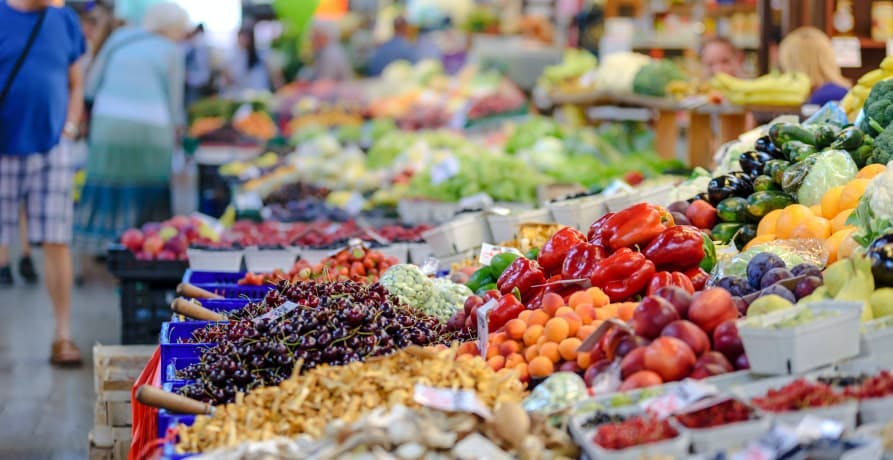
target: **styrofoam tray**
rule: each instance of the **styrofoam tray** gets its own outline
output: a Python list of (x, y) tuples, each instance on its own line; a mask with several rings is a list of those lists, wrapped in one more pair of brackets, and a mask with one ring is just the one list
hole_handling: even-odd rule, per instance
[[(822, 301), (809, 304), (808, 308), (816, 312), (833, 311), (839, 313), (834, 316), (820, 319), (794, 327), (778, 329), (750, 326), (746, 320), (738, 320), (738, 330), (750, 363), (750, 372), (773, 375), (796, 374), (820, 367), (858, 355), (859, 351), (859, 330), (861, 305), (856, 302)], [(780, 321), (790, 314), (790, 310), (783, 310), (758, 317), (768, 322)]]
[(669, 440), (647, 444), (620, 450), (611, 450), (605, 449), (598, 445), (591, 439), (583, 443), (578, 443), (591, 460), (638, 460), (647, 456), (659, 456), (665, 458), (684, 458), (689, 454), (690, 438), (687, 433), (681, 432), (677, 437)]
[(551, 203), (548, 206), (554, 221), (560, 224), (575, 228), (582, 231), (587, 230), (594, 221), (601, 217), (607, 212), (607, 208), (605, 204), (605, 198), (600, 196), (590, 196), (581, 198)]
[[(848, 400), (838, 405), (805, 409), (797, 411), (776, 412), (760, 411), (765, 414), (770, 414), (775, 421), (796, 427), (806, 416), (810, 415), (823, 419), (829, 419), (841, 423), (848, 432), (852, 432), (856, 427), (858, 404), (856, 400)], [(767, 379), (733, 388), (730, 392), (745, 401), (750, 401), (755, 397), (763, 396), (771, 389), (779, 389), (802, 377), (790, 376), (786, 376)]]
[(632, 192), (619, 194), (606, 198), (605, 203), (608, 212), (617, 212), (636, 204), (644, 202), (664, 206), (668, 205), (672, 197), (671, 191), (673, 187), (672, 183), (646, 188), (639, 188)]
[(890, 326), (874, 330), (871, 326), (888, 322), (885, 318), (864, 323), (863, 327), (869, 329), (861, 333), (860, 338), (860, 346), (861, 354), (870, 356), (885, 357), (886, 362), (893, 362), (893, 326)]
[(268, 273), (278, 269), (287, 271), (292, 268), (298, 255), (296, 250), (291, 248), (279, 249), (262, 249), (255, 247), (249, 247), (244, 250), (245, 265), (248, 271), (258, 273)]
[(470, 250), (480, 246), (484, 241), (492, 241), (492, 237), (486, 220), (481, 213), (462, 214), (452, 221), (427, 231), (422, 235), (431, 247), (434, 254), (439, 257)]
[(859, 408), (860, 420), (862, 424), (881, 423), (885, 424), (893, 420), (893, 396), (865, 399), (859, 400)]
[(380, 252), (386, 256), (393, 257), (397, 259), (399, 263), (403, 264), (407, 263), (408, 259), (408, 248), (406, 243), (397, 242), (378, 248), (373, 249)]
[(242, 267), (243, 255), (243, 250), (206, 250), (189, 248), (187, 252), (191, 269), (196, 271), (235, 272), (240, 272)]
[(304, 260), (313, 265), (318, 263), (336, 251), (332, 249), (299, 248), (298, 253), (300, 260)]
[(521, 212), (514, 212), (508, 215), (504, 215), (491, 214), (486, 217), (493, 240), (493, 242), (498, 243), (511, 240), (515, 238), (518, 232), (519, 225), (525, 223), (552, 223), (552, 215), (548, 209), (535, 209)]
[(450, 270), (453, 263), (460, 263), (465, 260), (476, 260), (477, 254), (474, 250), (470, 250), (443, 257), (438, 257), (439, 265), (440, 270)]
[(723, 450), (727, 450), (742, 447), (764, 435), (770, 429), (772, 422), (772, 414), (761, 414), (760, 418), (711, 428), (699, 429), (687, 428), (673, 418), (673, 421), (678, 430), (688, 433), (691, 439), (693, 449), (695, 453), (708, 453)]

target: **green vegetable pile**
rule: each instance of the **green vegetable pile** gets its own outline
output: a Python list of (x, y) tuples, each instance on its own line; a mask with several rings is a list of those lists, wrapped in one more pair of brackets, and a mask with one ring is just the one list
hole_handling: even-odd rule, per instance
[(866, 133), (874, 134), (878, 134), (882, 132), (893, 123), (893, 80), (882, 80), (873, 86), (863, 106), (864, 116), (859, 127)]
[(673, 81), (683, 81), (688, 78), (681, 69), (669, 60), (656, 60), (647, 64), (637, 72), (633, 81), (633, 89), (634, 93), (644, 95), (659, 97), (664, 97), (666, 93), (665, 89), (668, 84)]
[(379, 282), (402, 303), (429, 315), (437, 317), (440, 321), (445, 322), (457, 311), (462, 308), (467, 297), (473, 294), (471, 290), (464, 285), (454, 283), (446, 279), (429, 279), (418, 266), (407, 264), (399, 264), (391, 267), (383, 274)]

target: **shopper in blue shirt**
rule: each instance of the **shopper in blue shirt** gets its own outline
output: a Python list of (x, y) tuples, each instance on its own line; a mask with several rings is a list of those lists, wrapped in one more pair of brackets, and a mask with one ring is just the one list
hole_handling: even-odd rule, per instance
[(369, 60), (367, 68), (370, 75), (377, 76), (391, 63), (400, 60), (404, 60), (414, 64), (416, 60), (416, 48), (408, 41), (409, 30), (409, 26), (404, 18), (399, 17), (394, 20), (394, 36), (389, 40), (377, 47), (373, 52)]
[(72, 230), (72, 204), (73, 171), (68, 150), (63, 139), (75, 137), (82, 113), (82, 78), (77, 61), (85, 53), (86, 45), (77, 16), (70, 9), (50, 7), (50, 0), (6, 0), (0, 3), (0, 123), (0, 254), (0, 270), (8, 270), (9, 258), (7, 247), (14, 241), (18, 226), (20, 204), (24, 203), (28, 226), (28, 239), (34, 244), (42, 244), (45, 260), (46, 284), (53, 306), (55, 325), (51, 362), (58, 365), (75, 365), (81, 362), (80, 352), (72, 340), (69, 321), (72, 280), (72, 264), (69, 246)]

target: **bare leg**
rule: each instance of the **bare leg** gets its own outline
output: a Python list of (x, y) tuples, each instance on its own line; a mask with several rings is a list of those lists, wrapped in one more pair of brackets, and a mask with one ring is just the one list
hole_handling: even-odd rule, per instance
[(0, 267), (6, 266), (9, 265), (9, 247), (5, 245), (0, 245)]
[(69, 246), (61, 244), (44, 244), (43, 249), (45, 260), (45, 283), (52, 302), (55, 320), (54, 340), (71, 339), (70, 322), (70, 308), (72, 285), (72, 264)]
[(26, 257), (30, 257), (31, 253), (31, 247), (28, 236), (27, 216), (26, 214), (24, 205), (19, 206), (19, 236), (21, 247), (21, 253), (20, 257), (24, 258)]

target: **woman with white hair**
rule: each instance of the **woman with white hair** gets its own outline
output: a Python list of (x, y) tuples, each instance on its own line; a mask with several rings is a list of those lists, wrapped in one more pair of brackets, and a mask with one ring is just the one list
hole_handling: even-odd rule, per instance
[(86, 180), (75, 216), (75, 242), (82, 250), (104, 252), (106, 246), (128, 228), (170, 217), (171, 209), (169, 185), (171, 159), (177, 140), (177, 129), (183, 125), (184, 58), (176, 42), (184, 39), (191, 28), (189, 17), (184, 9), (172, 2), (154, 4), (144, 16), (141, 27), (129, 26), (118, 29), (110, 36), (98, 55), (87, 77), (85, 96), (93, 105), (88, 143), (89, 151), (86, 169)]

